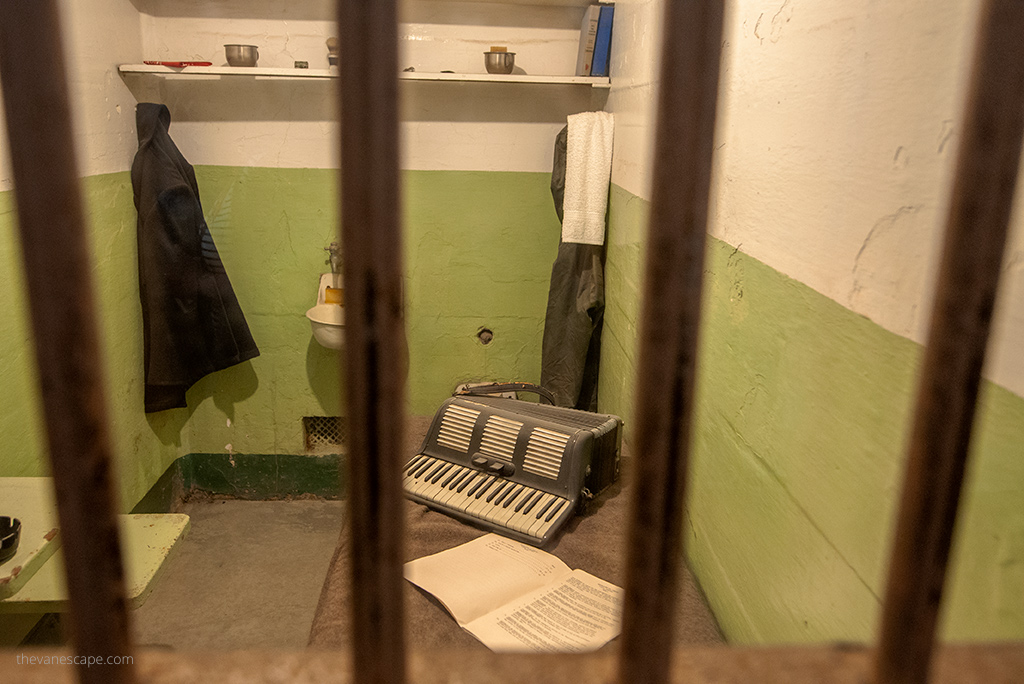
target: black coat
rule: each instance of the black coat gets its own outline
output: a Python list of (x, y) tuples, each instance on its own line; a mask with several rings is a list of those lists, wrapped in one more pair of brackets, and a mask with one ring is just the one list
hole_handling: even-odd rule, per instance
[[(604, 246), (561, 242), (552, 269), (542, 344), (541, 385), (555, 395), (556, 405), (591, 411), (597, 411), (597, 399), (601, 337), (605, 305), (604, 290)], [(551, 187), (556, 211), (560, 222), (563, 217), (567, 146), (567, 126), (556, 137)]]
[(139, 281), (143, 318), (145, 381), (145, 412), (150, 412), (186, 406), (185, 391), (203, 376), (258, 356), (258, 351), (204, 219), (195, 174), (168, 134), (170, 113), (164, 104), (140, 103), (136, 112), (139, 148), (131, 168), (131, 175), (138, 220)]

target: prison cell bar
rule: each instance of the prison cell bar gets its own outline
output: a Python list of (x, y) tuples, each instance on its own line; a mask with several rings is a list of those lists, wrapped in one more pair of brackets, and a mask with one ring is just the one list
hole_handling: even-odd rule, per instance
[(634, 441), (633, 492), (626, 546), (627, 560), (619, 681), (661, 684), (668, 681), (673, 628), (672, 624), (682, 552), (682, 521), (690, 445), (703, 272), (723, 22), (724, 0), (667, 0), (665, 14), (655, 148), (637, 377)]
[(349, 464), (348, 509), (352, 548), (353, 674), (356, 681), (371, 684), (401, 684), (405, 677), (402, 588), (403, 494), (400, 478), (404, 405), (403, 399), (405, 338), (401, 281), (402, 259), (398, 168), (397, 59), (397, 12), (395, 0), (338, 0), (341, 162), (340, 185), (341, 229), (346, 297), (344, 388), (349, 426), (348, 460)]
[[(71, 613), (71, 633), (77, 656), (130, 656), (132, 652), (117, 524), (114, 482), (88, 247), (78, 179), (57, 0), (40, 0), (36, 2), (0, 2), (0, 72), (15, 189), (21, 249), (29, 298), (34, 344), (52, 475), (55, 489)], [(135, 680), (133, 666), (120, 660), (118, 664), (78, 665), (81, 683), (129, 684)]]
[(876, 662), (876, 684), (923, 684), (927, 678), (958, 505), (967, 459), (972, 425), (1014, 195), (1024, 128), (1024, 52), (1020, 41), (1024, 31), (1024, 4), (1018, 0), (989, 0), (982, 5), (963, 126), (930, 326), (919, 382), (907, 456), (906, 472), (883, 609)]

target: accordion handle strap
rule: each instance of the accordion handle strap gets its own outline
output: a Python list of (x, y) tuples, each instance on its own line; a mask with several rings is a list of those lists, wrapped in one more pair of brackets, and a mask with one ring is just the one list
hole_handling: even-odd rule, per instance
[(514, 391), (518, 392), (522, 391), (534, 393), (540, 396), (541, 400), (553, 406), (555, 405), (555, 397), (550, 391), (539, 385), (523, 382), (510, 382), (508, 383), (497, 383), (468, 387), (456, 393), (456, 395), (488, 395), (503, 392)]

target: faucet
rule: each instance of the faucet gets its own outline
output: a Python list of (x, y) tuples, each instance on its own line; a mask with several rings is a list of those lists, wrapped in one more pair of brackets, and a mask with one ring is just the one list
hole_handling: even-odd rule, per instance
[(324, 248), (325, 251), (329, 252), (329, 259), (324, 263), (329, 263), (331, 267), (332, 273), (337, 274), (341, 272), (342, 260), (341, 249), (337, 241), (332, 241), (329, 246)]

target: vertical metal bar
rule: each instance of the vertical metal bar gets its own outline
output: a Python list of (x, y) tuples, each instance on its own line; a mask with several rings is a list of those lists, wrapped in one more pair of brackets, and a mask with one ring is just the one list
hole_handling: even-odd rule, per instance
[[(78, 656), (107, 658), (130, 655), (130, 635), (116, 518), (115, 496), (97, 327), (93, 314), (93, 298), (86, 232), (80, 195), (57, 2), (53, 0), (30, 2), (0, 2), (0, 71), (14, 177), (19, 229), (27, 282), (46, 429), (57, 502), (71, 609), (71, 633)], [(81, 682), (126, 684), (135, 680), (132, 666), (119, 659), (119, 664), (78, 665)]]
[(983, 5), (943, 251), (927, 346), (925, 351), (910, 442), (905, 480), (887, 585), (874, 675), (878, 684), (926, 683), (967, 453), (1020, 158), (1024, 120), (1024, 4), (1018, 0), (990, 0)]
[(668, 681), (673, 612), (682, 547), (681, 528), (689, 452), (701, 294), (724, 9), (722, 0), (667, 0), (666, 5), (650, 221), (644, 291), (636, 408), (634, 489), (631, 508), (619, 681), (658, 684)]
[(349, 424), (349, 508), (352, 539), (353, 655), (353, 680), (370, 684), (399, 684), (405, 677), (402, 577), (403, 496), (400, 479), (404, 421), (405, 344), (401, 278), (402, 260), (398, 166), (397, 64), (397, 12), (395, 0), (339, 0), (341, 149), (341, 227), (346, 295), (346, 357), (344, 382)]

